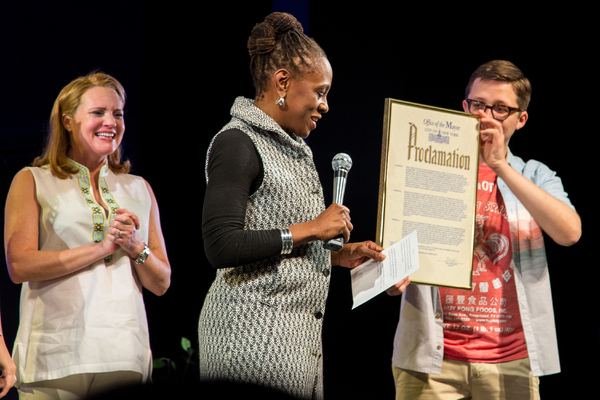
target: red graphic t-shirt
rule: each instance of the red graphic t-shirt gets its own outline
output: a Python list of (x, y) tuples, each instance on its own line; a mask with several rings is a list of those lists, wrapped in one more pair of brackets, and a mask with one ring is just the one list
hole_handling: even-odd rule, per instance
[(467, 290), (439, 287), (444, 314), (444, 332), (445, 356), (457, 360), (473, 362), (505, 362), (527, 357), (527, 350), (520, 318), (513, 270), (509, 223), (501, 194), (496, 185), (497, 175), (486, 165), (480, 165), (478, 182), (475, 245), (473, 267), (473, 289)]

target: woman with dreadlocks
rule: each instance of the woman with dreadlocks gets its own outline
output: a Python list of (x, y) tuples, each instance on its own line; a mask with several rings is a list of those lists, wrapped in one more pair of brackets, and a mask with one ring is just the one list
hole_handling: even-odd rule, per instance
[[(202, 381), (244, 382), (276, 389), (300, 398), (323, 398), (321, 332), (332, 264), (352, 268), (371, 258), (382, 260), (381, 248), (372, 242), (348, 243), (352, 228), (348, 208), (336, 203), (325, 209), (321, 185), (313, 162), (311, 149), (304, 142), (328, 108), (327, 97), (332, 81), (332, 70), (326, 55), (316, 42), (305, 35), (299, 22), (290, 14), (274, 13), (253, 28), (248, 44), (251, 61), (250, 67), (256, 92), (255, 99), (237, 98), (231, 110), (232, 119), (213, 139), (208, 150), (206, 164), (207, 185), (203, 214), (203, 238), (207, 257), (216, 271), (216, 277), (205, 299), (199, 322), (200, 370)], [(336, 253), (325, 249), (321, 241), (344, 235), (346, 245)]]

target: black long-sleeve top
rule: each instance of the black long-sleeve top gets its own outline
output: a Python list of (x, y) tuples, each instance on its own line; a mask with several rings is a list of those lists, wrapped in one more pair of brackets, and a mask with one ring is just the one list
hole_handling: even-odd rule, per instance
[(220, 133), (213, 142), (208, 159), (208, 178), (203, 209), (202, 226), (205, 254), (214, 268), (230, 268), (260, 260), (280, 253), (282, 246), (281, 235), (278, 229), (254, 231), (244, 229), (244, 223), (248, 198), (262, 185), (263, 175), (263, 166), (259, 155), (251, 139), (240, 130), (232, 129)]

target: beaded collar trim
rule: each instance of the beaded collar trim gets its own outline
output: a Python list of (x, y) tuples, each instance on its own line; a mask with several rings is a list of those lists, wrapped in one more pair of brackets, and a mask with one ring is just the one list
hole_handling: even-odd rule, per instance
[[(92, 212), (92, 219), (93, 225), (92, 238), (95, 243), (101, 242), (106, 235), (105, 224), (105, 215), (103, 207), (96, 202), (94, 198), (91, 180), (89, 170), (84, 166), (68, 158), (68, 163), (78, 169), (78, 183), (81, 193)], [(108, 164), (105, 164), (101, 169), (98, 182), (101, 195), (108, 207), (109, 214), (108, 217), (109, 225), (113, 219), (119, 206), (110, 192), (107, 184), (104, 178), (108, 175)], [(110, 262), (112, 256), (107, 256), (104, 262)]]

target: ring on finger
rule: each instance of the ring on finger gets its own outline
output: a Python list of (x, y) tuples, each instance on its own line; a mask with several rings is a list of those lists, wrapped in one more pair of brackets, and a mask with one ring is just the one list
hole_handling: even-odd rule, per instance
[(113, 235), (115, 236), (115, 239), (117, 239), (121, 238), (122, 234), (122, 232), (120, 229), (117, 234)]

